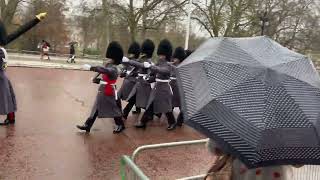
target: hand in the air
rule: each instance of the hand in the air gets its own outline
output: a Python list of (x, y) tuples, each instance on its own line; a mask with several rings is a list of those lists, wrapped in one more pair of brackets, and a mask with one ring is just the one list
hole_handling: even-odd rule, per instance
[(122, 62), (129, 62), (129, 59), (128, 58), (124, 56), (122, 59)]
[(151, 66), (152, 65), (148, 62), (144, 62), (143, 64), (145, 68), (150, 68)]
[(47, 17), (47, 12), (43, 12), (45, 13), (40, 13), (37, 15), (36, 16), (37, 19), (41, 20), (45, 19), (46, 15)]
[(91, 65), (87, 64), (85, 64), (81, 67), (85, 70), (90, 70), (91, 69)]

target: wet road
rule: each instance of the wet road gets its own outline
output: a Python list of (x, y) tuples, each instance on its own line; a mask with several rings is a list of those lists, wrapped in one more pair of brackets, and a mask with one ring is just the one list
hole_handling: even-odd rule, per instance
[[(172, 132), (166, 132), (166, 119), (154, 120), (147, 130), (136, 130), (133, 126), (138, 117), (130, 116), (126, 123), (127, 128), (124, 133), (117, 135), (112, 134), (113, 121), (109, 119), (101, 119), (97, 120), (90, 135), (80, 132), (75, 128), (75, 124), (82, 124), (89, 113), (95, 97), (97, 86), (91, 83), (90, 80), (94, 73), (81, 71), (31, 68), (18, 68), (10, 67), (7, 73), (14, 86), (18, 102), (18, 109), (15, 126), (7, 127), (0, 127), (0, 179), (44, 179), (48, 180), (55, 179), (119, 179), (120, 157), (125, 154), (129, 155), (140, 145), (177, 141), (201, 139), (203, 137), (191, 129), (185, 126)], [(138, 164), (151, 179), (170, 179), (201, 174), (207, 170), (212, 160), (203, 146), (191, 146), (146, 152), (138, 157)]]

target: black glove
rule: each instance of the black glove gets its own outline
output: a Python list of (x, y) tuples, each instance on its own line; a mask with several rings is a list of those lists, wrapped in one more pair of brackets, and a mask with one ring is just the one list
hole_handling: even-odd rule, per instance
[(100, 84), (101, 78), (94, 78), (92, 81), (93, 83)]
[(96, 68), (97, 69), (95, 66), (91, 66), (93, 67), (90, 67), (90, 71), (92, 71), (96, 72)]

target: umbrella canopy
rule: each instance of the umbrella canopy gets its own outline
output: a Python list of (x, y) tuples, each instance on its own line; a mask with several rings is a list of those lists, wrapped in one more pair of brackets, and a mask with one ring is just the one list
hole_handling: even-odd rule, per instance
[(178, 84), (182, 98), (182, 108), (187, 119), (186, 123), (214, 140), (222, 147), (225, 152), (230, 153), (241, 160), (250, 168), (261, 166), (288, 164), (320, 164), (320, 122), (319, 118), (320, 106), (320, 81), (319, 76), (311, 61), (306, 57), (298, 53), (291, 51), (272, 40), (266, 37), (256, 37), (252, 38), (214, 38), (207, 41), (179, 65), (177, 74)]
[(75, 41), (74, 41), (70, 42), (69, 41), (68, 45), (75, 45), (79, 43)]

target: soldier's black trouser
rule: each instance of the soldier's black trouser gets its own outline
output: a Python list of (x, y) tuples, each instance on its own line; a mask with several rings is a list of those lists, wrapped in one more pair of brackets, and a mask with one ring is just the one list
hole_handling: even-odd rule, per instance
[[(85, 124), (91, 129), (91, 128), (93, 125), (98, 116), (98, 109), (95, 113), (86, 120)], [(114, 117), (115, 124), (119, 126), (122, 125), (120, 126), (124, 126), (124, 121), (123, 123), (122, 117)]]
[[(136, 100), (136, 95), (135, 95), (129, 99), (128, 103), (124, 109), (123, 110), (123, 116), (126, 120), (130, 112), (135, 104)], [(136, 107), (136, 110), (139, 114), (141, 111), (141, 109)]]
[[(152, 103), (147, 110), (146, 110), (141, 119), (141, 123), (143, 124), (147, 124), (149, 121), (153, 120), (153, 115), (159, 116), (157, 117), (161, 118), (162, 113), (154, 114), (153, 105)], [(168, 124), (171, 125), (176, 123), (175, 116), (174, 118), (173, 112), (169, 112), (165, 113), (165, 114), (167, 118)]]
[(183, 114), (180, 110), (180, 112), (177, 118), (177, 123), (178, 125), (182, 125), (184, 122), (184, 121), (183, 117), (184, 119)]

